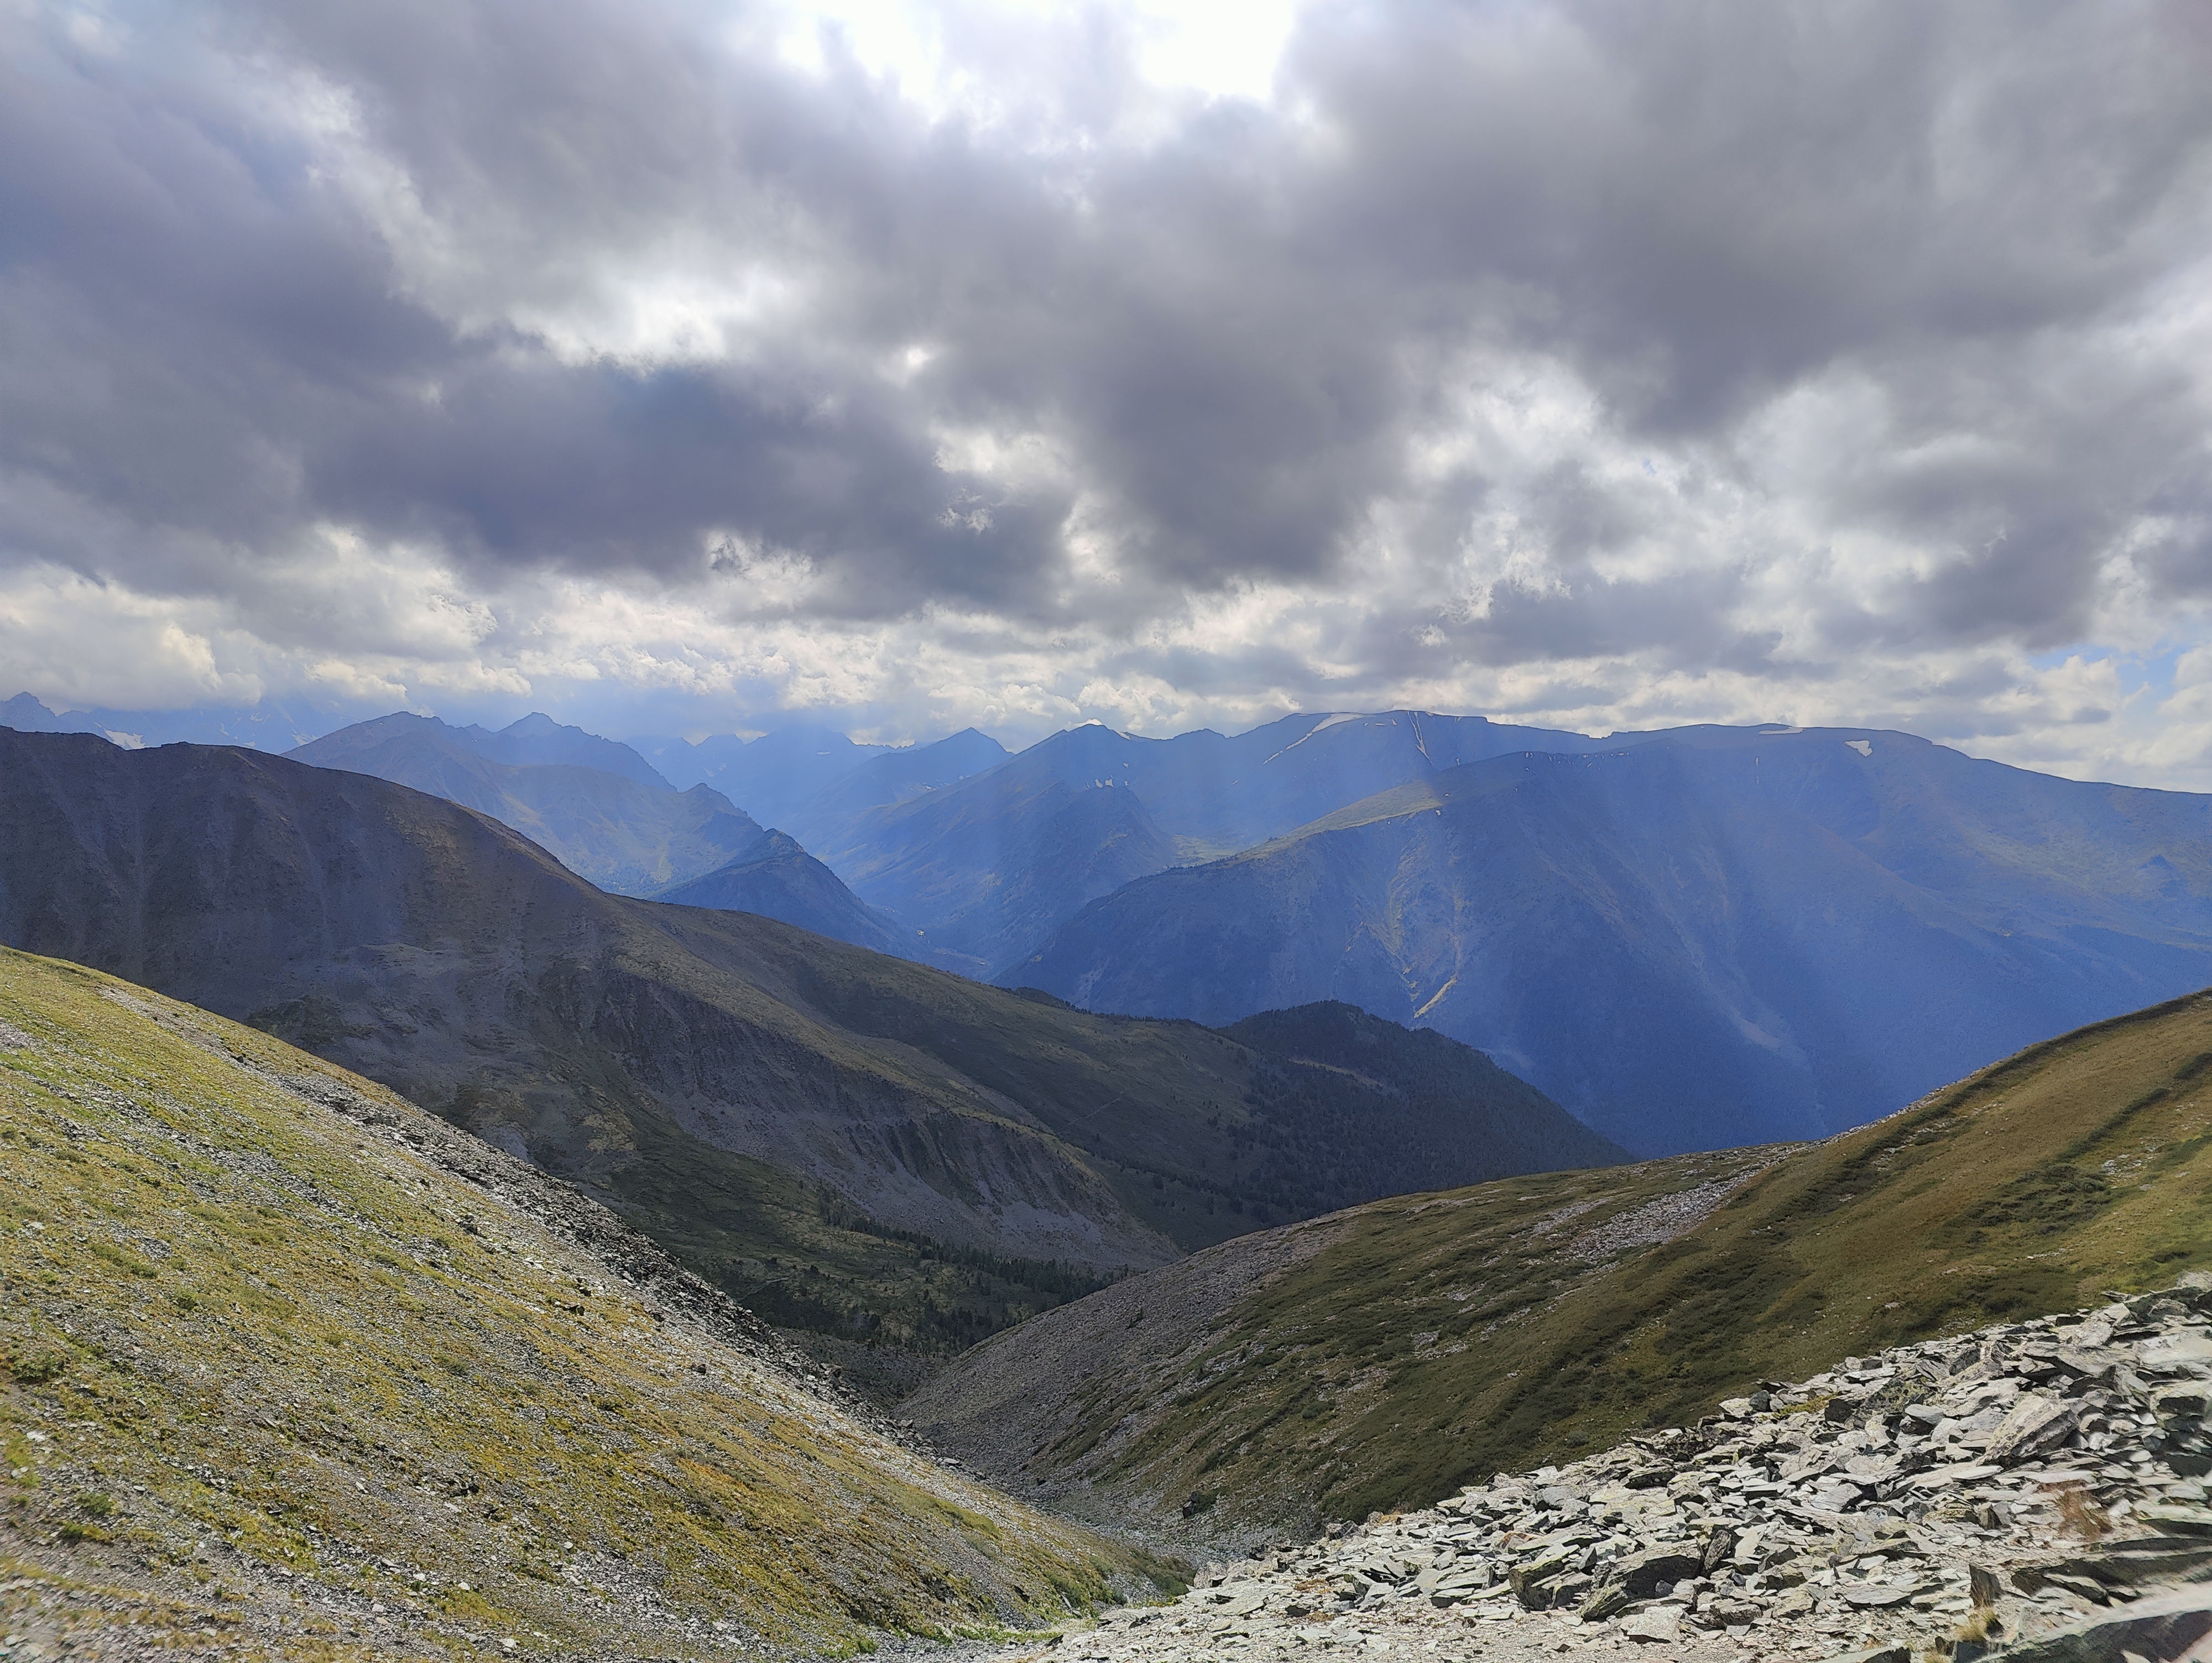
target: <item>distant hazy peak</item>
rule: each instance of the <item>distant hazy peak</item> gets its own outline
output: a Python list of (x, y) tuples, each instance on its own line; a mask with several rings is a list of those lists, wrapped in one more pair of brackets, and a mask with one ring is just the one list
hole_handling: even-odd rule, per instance
[(25, 691), (0, 704), (0, 726), (26, 732), (71, 732), (95, 734), (125, 750), (143, 749), (145, 743), (141, 735), (106, 727), (86, 712), (57, 713), (33, 695)]
[(42, 701), (28, 692), (21, 692), (0, 705), (0, 725), (21, 731), (50, 732), (81, 731), (66, 725), (62, 716), (45, 705)]
[(285, 754), (325, 767), (375, 747), (392, 744), (423, 746), (466, 753), (512, 767), (567, 766), (588, 768), (659, 789), (673, 790), (672, 784), (631, 747), (534, 713), (497, 731), (476, 725), (456, 726), (434, 717), (399, 712), (342, 728)]

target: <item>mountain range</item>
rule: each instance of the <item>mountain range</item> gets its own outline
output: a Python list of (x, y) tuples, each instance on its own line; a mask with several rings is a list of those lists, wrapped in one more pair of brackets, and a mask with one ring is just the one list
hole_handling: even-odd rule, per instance
[(649, 737), (631, 740), (631, 745), (680, 786), (712, 785), (767, 823), (802, 826), (810, 804), (840, 784), (855, 783), (847, 799), (862, 810), (899, 800), (913, 791), (950, 782), (1006, 760), (1005, 747), (971, 728), (933, 744), (904, 747), (856, 743), (842, 731), (802, 723), (747, 739), (733, 735), (712, 736), (695, 742), (678, 737)]
[[(1504, 1466), (1568, 1458), (1642, 1424), (1856, 1352), (2163, 1281), (2205, 1256), (2210, 996), (2212, 798), (2052, 780), (1880, 730), (1682, 729), (1604, 740), (1394, 712), (1152, 743), (1085, 727), (1006, 759), (977, 734), (896, 750), (791, 743), (753, 759), (806, 836), (768, 828), (710, 784), (673, 782), (641, 751), (536, 718), (496, 733), (399, 716), (331, 735), (301, 756), (0, 728), (0, 946), (73, 961), (258, 1029), (252, 1036), (64, 966), (0, 956), (0, 1088), (29, 1089), (72, 1145), (94, 1115), (137, 1117), (100, 1149), (104, 1235), (10, 1249), (87, 1254), (168, 1295), (153, 1311), (87, 1307), (66, 1338), (95, 1360), (113, 1335), (200, 1354), (173, 1320), (215, 1290), (254, 1344), (293, 1369), (298, 1285), (320, 1285), (330, 1254), (244, 1259), (322, 1229), (323, 1144), (358, 1165), (369, 1147), (315, 1107), (501, 1181), (483, 1203), (398, 1168), (351, 1174), (416, 1210), (368, 1223), (398, 1282), (326, 1290), (343, 1327), (374, 1326), (349, 1301), (401, 1290), (440, 1335), (363, 1343), (437, 1425), (514, 1409), (470, 1394), (534, 1319), (596, 1383), (544, 1423), (629, 1453), (695, 1448), (704, 1424), (658, 1386), (650, 1438), (623, 1430), (632, 1387), (597, 1383), (633, 1355), (592, 1330), (591, 1248), (617, 1270), (652, 1256), (608, 1223), (547, 1243), (501, 1207), (523, 1192), (574, 1223), (600, 1201), (712, 1287), (655, 1273), (736, 1333), (724, 1295), (793, 1333), (990, 1477), (1076, 1515), (1243, 1541), (1428, 1499)], [(966, 1594), (879, 1579), (884, 1610), (1024, 1608), (1031, 1596), (975, 1526)], [(893, 1454), (810, 1414), (898, 1533), (951, 1491), (879, 1481)], [(278, 1201), (196, 1166), (192, 1206), (164, 1199), (173, 1113)], [(73, 1365), (29, 1307), (0, 1317), (17, 1382)], [(617, 1460), (608, 1563), (631, 1551), (656, 1480)], [(709, 1450), (680, 1462), (704, 1519), (754, 1518)], [(26, 1142), (41, 1196), (83, 1187), (86, 1154)], [(86, 1017), (106, 1005), (190, 1039), (199, 1064)], [(564, 1291), (517, 1308), (498, 1245)], [(911, 961), (923, 951), (978, 968), (1026, 938), (994, 985)], [(295, 1380), (275, 1429), (313, 1420), (307, 1370)], [(699, 1358), (763, 1399), (786, 1389), (716, 1355)], [(834, 1529), (808, 1539), (825, 1567), (854, 1547)], [(445, 1124), (336, 1074), (374, 1079)], [(501, 1553), (550, 1555), (526, 1528)]]
[(1908, 735), (1871, 730), (1686, 729), (1577, 753), (1528, 750), (1457, 766), (1346, 807), (1235, 857), (1138, 878), (1089, 906), (998, 980), (1039, 986), (1088, 1008), (1224, 1023), (1258, 1011), (1331, 998), (1477, 1046), (1640, 1155), (1822, 1136), (1867, 1121), (2021, 1045), (2212, 982), (2212, 798), (2070, 781), (1973, 759)]
[(1001, 763), (898, 798), (849, 789), (823, 793), (791, 818), (791, 829), (868, 901), (940, 949), (963, 956), (982, 973), (1029, 953), (1077, 909), (1141, 876), (1243, 849), (1377, 792), (1478, 757), (1529, 748), (1581, 751), (1599, 743), (1579, 735), (1403, 711), (1290, 717), (1232, 737), (1202, 730), (1164, 740), (1129, 736), (1093, 723), (1055, 734)]
[(789, 823), (776, 834), (712, 785), (676, 789), (642, 751), (534, 716), (496, 733), (398, 715), (329, 735), (295, 755), (413, 785), (495, 815), (604, 888), (700, 907), (757, 912), (842, 940), (1107, 1011), (1230, 1023), (1254, 1012), (1335, 999), (1481, 1047), (1617, 1143), (1644, 1155), (1825, 1134), (1865, 1120), (2019, 1044), (2212, 980), (2207, 798), (2057, 780), (1880, 730), (1675, 729), (1608, 738), (1405, 711), (1289, 717), (1245, 733), (1145, 740), (1091, 723), (1012, 756), (972, 729), (931, 744), (882, 748), (807, 726), (747, 740), (639, 741), (668, 765), (757, 788)]
[(1248, 1228), (1438, 1180), (1618, 1159), (1619, 1150), (1466, 1047), (1348, 1012), (1323, 1011), (1229, 1035), (1189, 1024), (1096, 1016), (836, 942), (760, 917), (608, 895), (489, 816), (372, 776), (221, 747), (125, 751), (93, 737), (0, 732), (0, 943), (94, 966), (261, 1028), (385, 1083), (495, 1144), (580, 1181), (767, 1313), (796, 1326), (942, 1346), (1081, 1290), (1080, 1276), (1163, 1262)]
[[(287, 753), (296, 761), (384, 778), (471, 807), (522, 833), (601, 889), (709, 908), (753, 912), (873, 950), (978, 974), (988, 967), (972, 956), (941, 948), (856, 898), (836, 874), (786, 834), (764, 827), (714, 786), (696, 782), (679, 791), (635, 749), (534, 714), (497, 731), (403, 713), (341, 729)], [(845, 801), (890, 802), (1004, 756), (1003, 750), (971, 731), (933, 745), (899, 749), (825, 745), (817, 730), (797, 729), (747, 744), (732, 738), (727, 746), (766, 754), (746, 780), (734, 762), (714, 773), (773, 804), (817, 774), (832, 780)], [(696, 747), (711, 758), (719, 741)]]
[(550, 851), (577, 874), (615, 893), (638, 894), (695, 879), (733, 860), (751, 857), (766, 835), (759, 823), (720, 793), (702, 785), (679, 792), (631, 748), (534, 715), (496, 732), (478, 726), (454, 727), (432, 718), (401, 713), (345, 728), (286, 753), (295, 761), (380, 778), (459, 803), (503, 822)]

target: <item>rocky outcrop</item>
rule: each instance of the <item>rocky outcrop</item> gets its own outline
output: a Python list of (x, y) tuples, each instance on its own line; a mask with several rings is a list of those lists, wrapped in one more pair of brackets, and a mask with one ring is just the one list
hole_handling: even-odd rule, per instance
[(1641, 1435), (1577, 1464), (1497, 1478), (1425, 1512), (1372, 1519), (1364, 1528), (1210, 1571), (1175, 1605), (1119, 1613), (1064, 1654), (1085, 1663), (1190, 1656), (1234, 1642), (1244, 1656), (1291, 1657), (1316, 1643), (1364, 1646), (1368, 1655), (1430, 1654), (1441, 1642), (1504, 1657), (1643, 1644), (1657, 1655), (1885, 1659), (1944, 1653), (1958, 1662), (1996, 1652), (2045, 1663), (2132, 1653), (2154, 1663), (2180, 1656), (2212, 1629), (2212, 1439), (2204, 1419), (2212, 1385), (2212, 1274), (2196, 1272), (2177, 1287), (2105, 1307), (1900, 1348), (1729, 1401), (1698, 1426)]

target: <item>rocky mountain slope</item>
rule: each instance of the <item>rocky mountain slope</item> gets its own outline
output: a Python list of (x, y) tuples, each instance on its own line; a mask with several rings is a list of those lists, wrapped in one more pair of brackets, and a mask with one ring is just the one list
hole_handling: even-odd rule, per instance
[(83, 968), (0, 950), (0, 1441), (10, 1654), (141, 1658), (198, 1646), (236, 1656), (744, 1656), (848, 1649), (883, 1630), (927, 1633), (1061, 1621), (1114, 1592), (1148, 1592), (1153, 1564), (1117, 1545), (1036, 1514), (910, 1449), (746, 1314), (572, 1191), (363, 1081), (257, 1033)]
[(1902, 1343), (2086, 1302), (2106, 1289), (2144, 1289), (2212, 1262), (2212, 994), (2198, 994), (2034, 1046), (1880, 1122), (1816, 1145), (1771, 1146), (1395, 1199), (1224, 1243), (1030, 1320), (958, 1358), (901, 1408), (926, 1432), (1012, 1489), (1072, 1512), (1224, 1542), (1435, 1502), (1472, 1479), (1607, 1447), (1627, 1428), (1693, 1420), (1716, 1401)]
[(1375, 1520), (1359, 1530), (1212, 1570), (1171, 1607), (1120, 1611), (1066, 1647), (1073, 1663), (1129, 1663), (1221, 1654), (1282, 1660), (1338, 1648), (1385, 1659), (1468, 1654), (1510, 1660), (1631, 1648), (1698, 1663), (1753, 1654), (1893, 1663), (1992, 1655), (2026, 1663), (2197, 1658), (2212, 1628), (2212, 1519), (2203, 1474), (2212, 1458), (2204, 1417), (2212, 1365), (2212, 1277), (2198, 1272), (2168, 1293), (1846, 1359), (1840, 1369), (1729, 1401), (1691, 1428), (1639, 1436), (1600, 1454), (1468, 1488), (1430, 1510)]
[(1647, 1155), (1823, 1135), (1860, 1123), (2034, 1040), (2212, 982), (2212, 798), (2066, 781), (1978, 761), (1903, 734), (1854, 731), (1680, 730), (1586, 756), (1525, 754), (1468, 764), (1340, 810), (1270, 845), (1211, 865), (1152, 875), (1094, 904), (999, 980), (1037, 986), (1085, 1007), (1225, 1023), (1257, 1011), (1334, 998), (1480, 1047), (1620, 1143)]
[[(1126, 1266), (1158, 1264), (1260, 1224), (1447, 1178), (1606, 1158), (1610, 1150), (1559, 1109), (1497, 1071), (1467, 1067), (1468, 1096), (1445, 1102), (1431, 1091), (1436, 1041), (1379, 1026), (1361, 1072), (1251, 1046), (1190, 1024), (1098, 1017), (839, 944), (764, 919), (609, 896), (490, 818), (376, 779), (236, 750), (186, 746), (127, 753), (92, 737), (0, 733), (0, 942), (87, 963), (258, 1026), (378, 1080), (503, 1147), (576, 1179), (779, 1323), (934, 1350), (961, 1344)], [(1338, 1149), (1316, 1129), (1370, 1120), (1395, 1127), (1390, 1144)]]

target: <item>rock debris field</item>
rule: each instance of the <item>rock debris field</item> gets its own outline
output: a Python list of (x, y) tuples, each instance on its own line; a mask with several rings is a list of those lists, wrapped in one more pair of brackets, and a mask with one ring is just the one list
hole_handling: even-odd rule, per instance
[(2212, 1457), (2204, 1417), (2212, 1380), (2212, 1276), (2196, 1272), (2176, 1288), (2077, 1315), (2048, 1318), (1899, 1348), (1793, 1385), (1771, 1384), (1691, 1429), (1642, 1435), (1576, 1465), (1498, 1478), (1437, 1505), (1207, 1573), (1172, 1605), (1121, 1609), (1054, 1649), (1054, 1663), (1121, 1663), (1183, 1657), (1289, 1658), (1333, 1648), (1373, 1657), (1534, 1657), (1591, 1652), (1674, 1659), (1854, 1658), (1880, 1663), (1927, 1658), (2212, 1660), (2212, 1518), (2204, 1481)]

